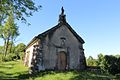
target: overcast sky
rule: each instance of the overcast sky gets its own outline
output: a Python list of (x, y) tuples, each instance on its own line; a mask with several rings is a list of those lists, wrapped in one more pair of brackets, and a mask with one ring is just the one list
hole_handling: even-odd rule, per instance
[[(17, 44), (21, 42), (28, 44), (33, 37), (57, 25), (59, 16), (60, 12), (61, 14), (61, 9), (62, 5), (64, 7), (67, 21), (76, 32), (83, 38), (85, 42), (84, 46), (85, 52), (85, 56), (87, 57), (91, 55), (91, 57), (92, 55), (95, 59), (99, 53), (108, 54), (120, 54), (120, 0), (35, 0), (37, 4), (41, 4), (42, 6), (41, 10), (38, 12), (34, 13), (32, 17), (26, 19), (32, 24), (29, 26), (18, 21), (15, 21), (18, 23), (20, 32), (20, 36), (17, 38), (16, 43)], [(0, 38), (0, 45), (3, 45), (3, 42)]]

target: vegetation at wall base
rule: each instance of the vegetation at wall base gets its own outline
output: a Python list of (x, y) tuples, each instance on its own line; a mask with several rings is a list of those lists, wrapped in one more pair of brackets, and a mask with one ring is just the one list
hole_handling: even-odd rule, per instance
[(120, 80), (120, 76), (119, 78), (120, 75), (117, 75), (117, 77), (113, 75), (104, 73), (99, 73), (95, 71), (73, 71), (75, 70), (69, 71), (42, 71), (36, 74), (37, 75), (32, 75), (32, 76), (28, 74), (28, 67), (26, 67), (23, 65), (23, 61), (19, 60), (14, 61), (4, 62), (0, 63), (0, 79), (3, 80), (7, 80), (5, 79), (10, 80), (10, 79), (15, 80), (34, 80), (32, 79), (37, 80), (87, 80), (85, 79), (92, 80)]

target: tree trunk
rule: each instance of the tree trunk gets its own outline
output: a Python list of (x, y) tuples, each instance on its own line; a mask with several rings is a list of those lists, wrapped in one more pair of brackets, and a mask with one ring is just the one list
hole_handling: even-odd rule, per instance
[(6, 57), (6, 55), (8, 50), (9, 42), (9, 38), (8, 38), (5, 45), (5, 53), (4, 53)]
[(5, 51), (6, 53), (5, 49), (6, 51), (6, 39), (4, 39), (4, 54), (6, 57)]
[(12, 52), (13, 42), (13, 41), (12, 39), (10, 46), (10, 54)]

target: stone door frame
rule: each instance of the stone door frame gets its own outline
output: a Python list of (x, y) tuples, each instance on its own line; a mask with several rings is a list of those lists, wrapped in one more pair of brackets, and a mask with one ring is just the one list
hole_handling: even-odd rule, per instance
[(64, 52), (66, 57), (66, 66), (65, 70), (69, 70), (69, 66), (70, 62), (69, 57), (69, 52), (67, 47), (65, 48), (60, 47), (56, 47), (56, 65), (55, 69), (58, 70), (58, 55), (60, 52)]

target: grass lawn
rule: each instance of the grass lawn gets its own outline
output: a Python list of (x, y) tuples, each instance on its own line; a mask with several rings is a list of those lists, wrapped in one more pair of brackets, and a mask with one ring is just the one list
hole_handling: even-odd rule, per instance
[(78, 71), (80, 72), (76, 71), (68, 71), (64, 72), (52, 71), (43, 71), (37, 74), (33, 77), (31, 77), (28, 73), (28, 68), (24, 66), (23, 65), (22, 61), (12, 61), (10, 62), (6, 62), (0, 63), (0, 80), (120, 80), (120, 79), (115, 79), (115, 76), (104, 74), (100, 74), (100, 73), (98, 74), (97, 72), (83, 71)]
[(9, 61), (11, 62), (6, 62), (0, 63), (0, 80), (5, 79), (9, 79), (7, 80), (11, 79), (15, 80), (21, 78), (22, 75), (27, 75), (28, 69), (27, 67), (23, 66), (23, 62), (21, 61)]

